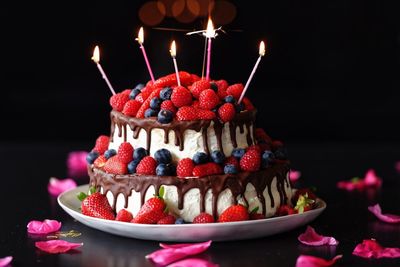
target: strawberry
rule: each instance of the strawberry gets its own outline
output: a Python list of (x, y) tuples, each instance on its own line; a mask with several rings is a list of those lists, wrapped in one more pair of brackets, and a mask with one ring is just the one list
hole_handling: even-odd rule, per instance
[(179, 107), (188, 106), (192, 104), (192, 95), (189, 90), (182, 86), (178, 86), (174, 88), (171, 96), (171, 100), (175, 106), (179, 108)]
[(191, 83), (193, 84), (195, 82), (200, 80), (201, 79), (198, 75), (194, 74), (190, 74), (191, 76)]
[(240, 166), (241, 170), (246, 171), (254, 172), (260, 169), (261, 161), (261, 157), (259, 152), (255, 150), (250, 150), (246, 152), (240, 160)]
[(280, 216), (291, 215), (297, 213), (293, 208), (294, 207), (292, 207), (288, 205), (281, 205), (276, 211), (275, 216)]
[(196, 177), (202, 177), (210, 175), (220, 174), (223, 173), (221, 166), (216, 163), (212, 162), (207, 163), (201, 164), (200, 164), (194, 167), (192, 174)]
[(126, 89), (123, 91), (119, 93), (124, 94), (125, 94), (129, 96), (132, 90), (130, 89)]
[(175, 224), (175, 222), (176, 218), (172, 215), (169, 214), (157, 221), (157, 224)]
[(255, 131), (255, 137), (257, 141), (263, 141), (267, 143), (271, 143), (272, 141), (272, 140), (269, 136), (265, 131), (264, 129), (260, 128), (256, 128)]
[(159, 94), (162, 89), (163, 88), (155, 88), (151, 93), (145, 100), (142, 105), (139, 109), (136, 115), (137, 118), (144, 118), (144, 114), (147, 109), (150, 108), (150, 103), (152, 98), (155, 97), (159, 97)]
[(225, 123), (226, 122), (230, 121), (235, 117), (236, 113), (236, 111), (234, 105), (231, 103), (226, 103), (220, 106), (218, 110), (218, 115), (221, 121)]
[(132, 213), (125, 209), (121, 209), (117, 214), (115, 219), (116, 221), (129, 222), (133, 219), (133, 217)]
[[(155, 87), (162, 87), (178, 85), (177, 84), (176, 74), (174, 73), (167, 75), (160, 78), (155, 81), (153, 85)], [(192, 82), (192, 78), (191, 74), (188, 73), (183, 71), (179, 71), (179, 75), (180, 81), (182, 85), (188, 85)]]
[(187, 106), (186, 106), (179, 108), (179, 109), (176, 114), (176, 119), (180, 121), (196, 120), (198, 119), (197, 110), (197, 109)]
[(103, 168), (107, 160), (107, 158), (103, 155), (101, 155), (97, 158), (96, 159), (93, 164), (94, 164), (95, 167), (100, 169)]
[(237, 205), (233, 205), (224, 210), (220, 215), (218, 219), (218, 222), (225, 222), (242, 221), (249, 220), (249, 214), (246, 207), (240, 204), (235, 204)]
[(128, 142), (124, 142), (120, 144), (118, 148), (117, 155), (118, 160), (126, 164), (127, 164), (133, 160), (133, 155), (134, 149), (132, 145)]
[(166, 100), (162, 102), (160, 108), (162, 110), (167, 110), (173, 113), (174, 114), (175, 114), (177, 110), (175, 106), (171, 100)]
[(139, 163), (137, 166), (136, 171), (137, 174), (156, 175), (156, 171), (157, 163), (155, 159), (153, 157), (149, 156), (145, 156)]
[(110, 220), (114, 220), (115, 217), (112, 208), (109, 203), (106, 196), (100, 193), (100, 192), (96, 192), (88, 196), (85, 197), (81, 203), (81, 210), (82, 214), (93, 217), (98, 218)]
[(199, 96), (199, 104), (200, 108), (208, 110), (212, 110), (213, 109), (219, 104), (220, 100), (218, 96), (213, 89), (206, 89), (201, 92)]
[(250, 213), (250, 220), (255, 220), (264, 219), (266, 218), (263, 214), (259, 213)]
[(197, 109), (197, 115), (198, 119), (207, 120), (211, 120), (215, 118), (216, 116), (214, 112), (209, 110)]
[(147, 86), (145, 87), (141, 90), (141, 91), (135, 98), (135, 100), (143, 104), (144, 102), (150, 95), (154, 89), (154, 87), (152, 86)]
[(250, 111), (254, 110), (255, 108), (253, 104), (251, 102), (247, 97), (243, 97), (242, 102), (244, 105), (244, 109)]
[(223, 99), (228, 95), (226, 89), (227, 91), (228, 85), (227, 81), (223, 80), (219, 80), (214, 82), (217, 84), (218, 88), (217, 93), (221, 100), (222, 99)]
[(124, 106), (123, 110), (122, 111), (123, 114), (128, 116), (135, 117), (138, 111), (142, 104), (139, 101), (135, 100), (129, 100)]
[(231, 85), (226, 89), (227, 94), (230, 95), (231, 95), (237, 100), (239, 99), (242, 93), (243, 89), (244, 89), (243, 84), (239, 83)]
[(104, 152), (108, 149), (109, 143), (109, 137), (104, 135), (101, 135), (96, 139), (95, 146), (93, 149), (93, 151), (95, 151), (99, 153), (100, 155), (105, 153)]
[(307, 194), (307, 196), (309, 199), (316, 200), (317, 198), (317, 197), (313, 191), (311, 189), (307, 188), (299, 188), (301, 189), (297, 189), (292, 197), (291, 201), (295, 206), (298, 200), (300, 195), (304, 195), (303, 196)]
[(226, 158), (224, 163), (224, 167), (225, 166), (229, 164), (234, 165), (238, 171), (239, 169), (240, 171), (240, 165), (238, 159), (233, 156), (230, 156)]
[(111, 96), (109, 102), (112, 108), (117, 111), (121, 112), (123, 110), (125, 103), (129, 101), (129, 95), (124, 94), (120, 93), (114, 94), (116, 95)]
[(116, 155), (108, 159), (103, 168), (107, 173), (118, 174), (122, 175), (127, 173), (127, 164), (124, 163), (119, 160)]
[(190, 177), (192, 176), (192, 174), (194, 167), (194, 163), (192, 159), (188, 158), (184, 158), (180, 160), (179, 159), (176, 170), (177, 176), (181, 178)]
[(203, 80), (205, 79), (201, 80), (200, 80), (193, 83), (190, 89), (191, 92), (194, 98), (198, 99), (200, 95), (201, 92), (207, 89), (210, 89), (210, 82), (207, 80)]
[(311, 198), (308, 197), (308, 193), (303, 194), (305, 195), (299, 195), (298, 199), (294, 208), (294, 210), (298, 212), (298, 213), (302, 213), (310, 210), (313, 209), (315, 202), (315, 200)]
[(165, 215), (164, 211), (166, 206), (164, 200), (160, 197), (156, 196), (147, 200), (144, 204), (140, 209), (138, 213), (135, 217), (131, 222), (135, 223), (150, 224), (155, 224), (161, 219), (165, 217)]
[(202, 212), (193, 219), (193, 223), (213, 223), (215, 221), (213, 216), (205, 212)]

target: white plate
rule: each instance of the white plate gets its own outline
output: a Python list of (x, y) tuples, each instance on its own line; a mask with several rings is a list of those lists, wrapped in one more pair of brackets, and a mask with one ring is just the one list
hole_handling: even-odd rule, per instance
[(88, 185), (83, 185), (63, 193), (58, 198), (59, 205), (70, 215), (78, 221), (90, 227), (109, 233), (126, 237), (149, 240), (179, 242), (195, 242), (211, 240), (216, 241), (222, 241), (248, 239), (264, 237), (288, 231), (307, 224), (316, 218), (326, 207), (326, 203), (320, 199), (317, 200), (318, 208), (299, 214), (257, 220), (237, 222), (202, 224), (161, 225), (156, 225), (138, 224), (107, 220), (92, 217), (84, 215), (80, 212), (80, 202), (76, 197), (79, 192), (88, 192)]

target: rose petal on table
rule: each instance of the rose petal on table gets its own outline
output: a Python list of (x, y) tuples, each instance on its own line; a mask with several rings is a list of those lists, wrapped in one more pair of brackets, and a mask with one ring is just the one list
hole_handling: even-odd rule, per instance
[(145, 257), (150, 260), (159, 265), (166, 265), (184, 258), (188, 256), (195, 255), (204, 252), (211, 244), (211, 240), (206, 242), (189, 244), (181, 244), (169, 245), (161, 243), (160, 246), (165, 247), (152, 253)]
[(338, 245), (339, 242), (334, 238), (332, 237), (324, 236), (317, 234), (314, 228), (310, 226), (308, 226), (305, 232), (305, 233), (299, 235), (298, 240), (302, 243), (306, 245), (312, 246), (331, 245)]
[(400, 257), (400, 248), (391, 248), (383, 247), (373, 239), (369, 239), (367, 240), (363, 240), (363, 242), (355, 247), (352, 254), (360, 257), (367, 258), (395, 258)]
[(0, 267), (4, 267), (11, 263), (11, 262), (13, 258), (12, 256), (6, 256), (8, 257), (0, 258)]
[(396, 171), (400, 173), (400, 161), (399, 161), (395, 163), (395, 167)]
[(54, 177), (51, 177), (49, 181), (48, 187), (48, 191), (51, 195), (56, 196), (57, 196), (66, 191), (74, 188), (78, 186), (77, 185), (76, 182), (72, 179), (68, 178), (64, 179), (58, 179)]
[(64, 253), (72, 249), (75, 249), (80, 247), (84, 244), (82, 243), (73, 243), (62, 240), (51, 240), (47, 241), (39, 241), (35, 243), (35, 246), (41, 250), (50, 253), (54, 254), (59, 253)]
[(333, 258), (334, 259), (329, 260), (309, 255), (300, 255), (297, 259), (295, 267), (326, 267), (334, 265), (338, 259), (339, 259), (343, 256), (342, 255), (338, 255)]
[(382, 183), (382, 179), (376, 175), (375, 170), (371, 169), (369, 169), (366, 174), (363, 180), (366, 186), (374, 187), (379, 188), (381, 187)]
[(301, 172), (296, 170), (291, 169), (289, 173), (289, 178), (292, 183), (296, 182), (301, 176)]
[(51, 220), (47, 219), (43, 221), (38, 221), (34, 220), (29, 222), (27, 226), (27, 231), (32, 234), (46, 234), (58, 231), (61, 227), (62, 223), (55, 220)]
[(78, 177), (76, 178), (87, 176), (87, 164), (86, 157), (88, 153), (87, 151), (70, 151), (72, 152), (68, 153), (67, 159), (67, 163), (68, 175), (71, 177)]
[(358, 190), (363, 190), (366, 188), (380, 188), (382, 184), (382, 179), (376, 175), (375, 171), (373, 169), (369, 169), (366, 173), (364, 178), (362, 179), (357, 179), (359, 178), (349, 180), (341, 181), (340, 180), (337, 184), (337, 188), (342, 189), (349, 191)]
[(369, 205), (368, 210), (372, 213), (379, 219), (384, 222), (391, 223), (400, 223), (400, 216), (392, 214), (382, 214), (381, 208), (379, 204), (375, 204), (374, 206), (370, 206)]
[(169, 265), (166, 266), (168, 267), (209, 267), (219, 267), (219, 265), (203, 259), (191, 258), (186, 258), (188, 259), (181, 260), (173, 263)]

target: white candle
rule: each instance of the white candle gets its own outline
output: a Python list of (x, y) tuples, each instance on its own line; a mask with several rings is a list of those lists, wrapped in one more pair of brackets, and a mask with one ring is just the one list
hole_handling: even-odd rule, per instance
[(263, 41), (260, 42), (259, 51), (259, 56), (256, 62), (255, 66), (254, 66), (249, 78), (248, 79), (240, 97), (238, 101), (239, 104), (242, 100), (245, 94), (252, 79), (261, 60), (261, 59), (265, 54), (265, 45)]
[(170, 53), (173, 60), (176, 76), (177, 82), (179, 87), (180, 86), (181, 86), (179, 74), (176, 58), (176, 44), (174, 40), (171, 44)]
[(97, 67), (99, 70), (102, 76), (102, 77), (106, 82), (109, 88), (113, 95), (115, 95), (116, 94), (104, 71), (99, 62), (100, 62), (100, 53), (99, 48), (100, 47), (96, 46), (93, 53), (92, 60), (96, 63)]

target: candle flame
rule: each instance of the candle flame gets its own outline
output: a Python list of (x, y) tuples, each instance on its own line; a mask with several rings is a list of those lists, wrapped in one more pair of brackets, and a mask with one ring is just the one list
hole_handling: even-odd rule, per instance
[(143, 27), (141, 27), (138, 33), (138, 37), (136, 39), (140, 45), (142, 45), (144, 41), (144, 34)]
[(207, 25), (207, 27), (205, 35), (208, 38), (215, 38), (216, 34), (216, 32), (213, 25), (211, 18), (209, 18)]
[(170, 51), (171, 56), (174, 57), (176, 56), (176, 44), (174, 39), (171, 44)]
[(91, 59), (96, 63), (99, 63), (100, 59), (100, 53), (99, 48), (100, 47), (96, 46), (93, 52), (93, 55)]
[(263, 41), (260, 42), (259, 50), (259, 54), (260, 56), (264, 56), (265, 54), (265, 45)]

